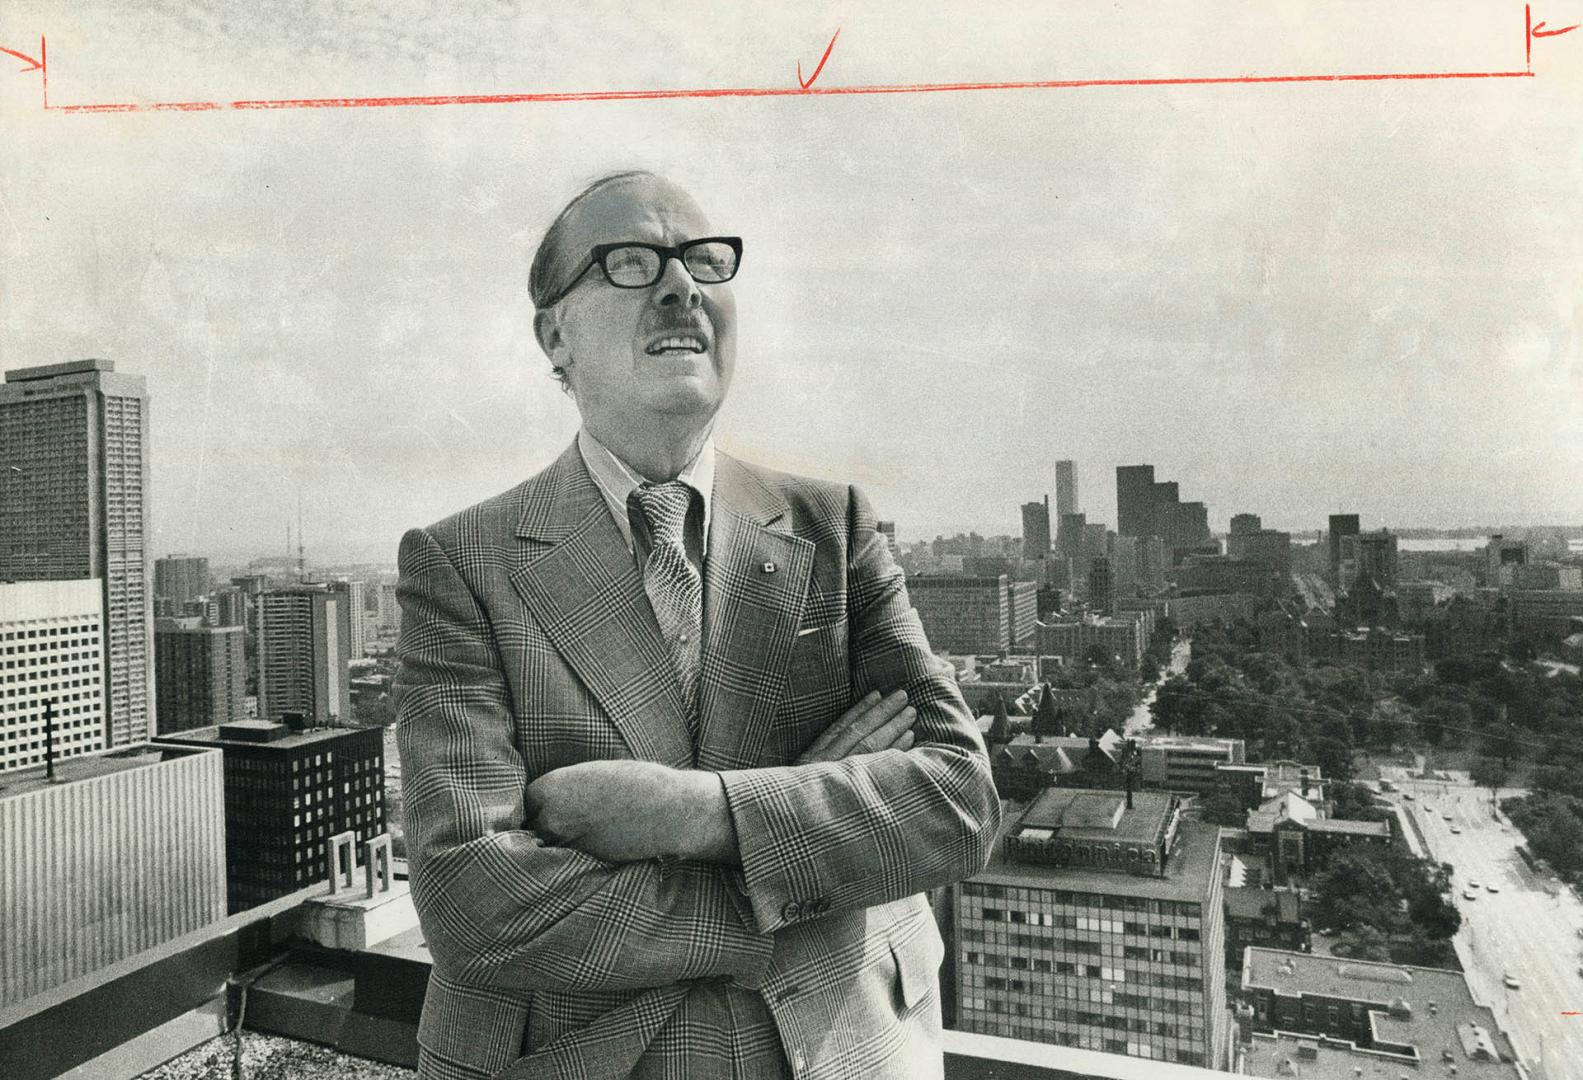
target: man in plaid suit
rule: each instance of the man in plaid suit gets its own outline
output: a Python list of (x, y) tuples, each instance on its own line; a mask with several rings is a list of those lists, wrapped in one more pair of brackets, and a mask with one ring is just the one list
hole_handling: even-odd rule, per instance
[(547, 469), (512, 490), (403, 538), (400, 555), (403, 625), (396, 690), (413, 894), (434, 963), (419, 1032), (421, 1076), (437, 1078), (907, 1078), (940, 1076), (939, 936), (922, 892), (979, 871), (1001, 823), (983, 742), (948, 670), (932, 655), (867, 500), (853, 488), (751, 466), (714, 449), (709, 433), (733, 372), (739, 238), (715, 236), (690, 196), (652, 173), (622, 173), (598, 181), (566, 206), (544, 238), (530, 274), (538, 339), (583, 415), (579, 438)]

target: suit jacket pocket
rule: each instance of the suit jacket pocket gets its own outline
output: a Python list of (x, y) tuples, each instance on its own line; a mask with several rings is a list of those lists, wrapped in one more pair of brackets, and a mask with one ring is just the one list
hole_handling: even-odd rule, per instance
[(787, 663), (785, 688), (774, 724), (774, 741), (783, 761), (793, 759), (850, 704), (850, 663), (847, 646), (848, 622), (842, 619), (833, 623), (806, 627), (793, 640)]
[(944, 955), (944, 946), (931, 916), (926, 915), (922, 920), (916, 920), (908, 936), (898, 941), (894, 935), (891, 939), (890, 947), (896, 966), (899, 1011), (909, 1010), (916, 1007), (937, 991), (939, 971)]

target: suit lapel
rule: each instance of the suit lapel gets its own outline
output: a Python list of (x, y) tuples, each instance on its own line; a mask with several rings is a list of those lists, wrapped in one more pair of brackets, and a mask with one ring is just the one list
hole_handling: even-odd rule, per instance
[(588, 473), (575, 443), (527, 489), (517, 535), (526, 542), (525, 561), (509, 577), (548, 639), (615, 723), (634, 757), (689, 768), (695, 758), (673, 669), (631, 554), (610, 516), (609, 508)]
[(779, 526), (790, 512), (787, 503), (746, 466), (725, 454), (718, 454), (704, 586), (704, 636), (700, 694), (700, 767), (713, 770), (755, 767), (784, 687), (789, 653), (802, 617), (813, 561), (815, 544)]

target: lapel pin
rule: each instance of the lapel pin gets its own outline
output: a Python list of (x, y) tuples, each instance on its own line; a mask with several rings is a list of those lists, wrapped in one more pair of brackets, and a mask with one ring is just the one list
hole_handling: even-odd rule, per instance
[(764, 574), (771, 574), (776, 572), (777, 566), (773, 561), (767, 561), (762, 564), (761, 569)]

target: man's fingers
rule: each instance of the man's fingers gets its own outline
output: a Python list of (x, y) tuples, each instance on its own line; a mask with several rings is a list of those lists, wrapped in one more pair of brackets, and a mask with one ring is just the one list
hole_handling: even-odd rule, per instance
[(889, 748), (905, 733), (909, 732), (916, 719), (916, 710), (910, 706), (903, 709), (871, 735), (859, 741), (854, 748), (854, 753), (868, 753)]
[(857, 747), (895, 719), (906, 706), (906, 692), (898, 690), (859, 711), (855, 718), (845, 725), (832, 725), (840, 728), (826, 749), (824, 757), (828, 760), (838, 760), (852, 754)]
[(881, 696), (878, 691), (871, 691), (844, 712), (817, 737), (804, 753), (801, 760), (822, 760), (826, 748), (845, 733), (862, 713), (880, 702)]
[(909, 728), (892, 744), (891, 748), (905, 751), (911, 749), (916, 740), (914, 731)]

